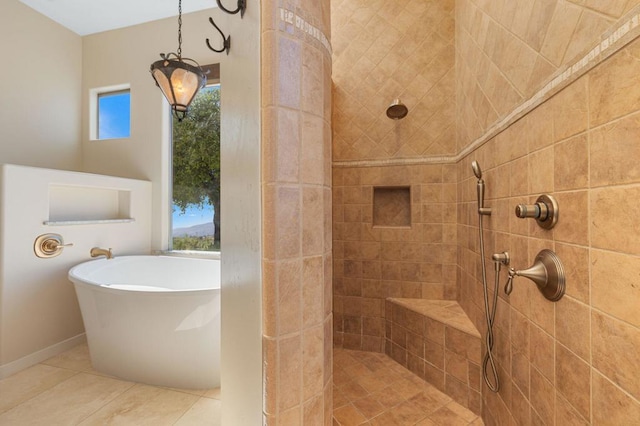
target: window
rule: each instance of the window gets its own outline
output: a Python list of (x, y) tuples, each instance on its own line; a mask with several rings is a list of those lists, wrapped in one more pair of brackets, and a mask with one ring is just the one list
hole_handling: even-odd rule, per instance
[(131, 98), (129, 84), (99, 88), (90, 90), (90, 140), (98, 140), (125, 138), (130, 137), (131, 121)]
[[(184, 251), (220, 251), (220, 84), (212, 84), (201, 90), (191, 104), (188, 115), (180, 122), (173, 117), (172, 140), (172, 227), (170, 249)], [(209, 74), (210, 82), (213, 77)]]
[(123, 91), (103, 93), (98, 95), (98, 118), (97, 129), (98, 127), (97, 139), (103, 139), (126, 138), (130, 136), (130, 90), (123, 90)]

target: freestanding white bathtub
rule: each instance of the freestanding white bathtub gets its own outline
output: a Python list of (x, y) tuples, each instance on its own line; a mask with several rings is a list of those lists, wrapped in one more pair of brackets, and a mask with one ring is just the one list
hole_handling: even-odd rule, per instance
[(93, 367), (98, 371), (128, 380), (169, 387), (199, 389), (219, 387), (220, 380), (220, 260), (162, 256), (124, 256), (90, 261), (74, 266), (69, 272), (69, 279), (74, 283), (85, 327)]

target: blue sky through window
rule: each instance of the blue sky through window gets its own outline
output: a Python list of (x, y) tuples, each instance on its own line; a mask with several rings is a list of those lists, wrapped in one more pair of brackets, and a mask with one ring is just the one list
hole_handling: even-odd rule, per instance
[(173, 206), (172, 221), (172, 225), (173, 229), (191, 227), (191, 226), (213, 222), (213, 207), (207, 204), (202, 208), (196, 205), (191, 205), (186, 208), (184, 213), (175, 205)]
[(99, 94), (98, 99), (98, 139), (126, 138), (130, 136), (130, 93), (128, 90), (119, 92)]

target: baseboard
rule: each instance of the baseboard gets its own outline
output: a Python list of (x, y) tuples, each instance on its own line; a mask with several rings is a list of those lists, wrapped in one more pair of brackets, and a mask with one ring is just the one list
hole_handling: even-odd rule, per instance
[(83, 333), (28, 355), (16, 360), (0, 366), (0, 379), (3, 379), (25, 369), (41, 362), (47, 359), (60, 354), (82, 343), (86, 342), (86, 337), (85, 333)]

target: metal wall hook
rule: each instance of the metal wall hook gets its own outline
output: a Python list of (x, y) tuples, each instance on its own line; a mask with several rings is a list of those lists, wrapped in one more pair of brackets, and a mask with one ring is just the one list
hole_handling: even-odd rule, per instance
[(233, 11), (227, 9), (222, 5), (221, 0), (216, 0), (218, 7), (225, 12), (229, 14), (237, 14), (239, 11), (242, 18), (246, 9), (246, 0), (238, 0), (237, 5), (237, 10)]
[(219, 50), (212, 47), (210, 43), (209, 38), (206, 39), (206, 43), (209, 49), (215, 52), (220, 53), (227, 51), (225, 52), (228, 56), (231, 44), (231, 38), (229, 34), (229, 36), (225, 36), (221, 29), (217, 26), (211, 17), (209, 17), (209, 21), (218, 31), (222, 37), (223, 41), (223, 48)]

